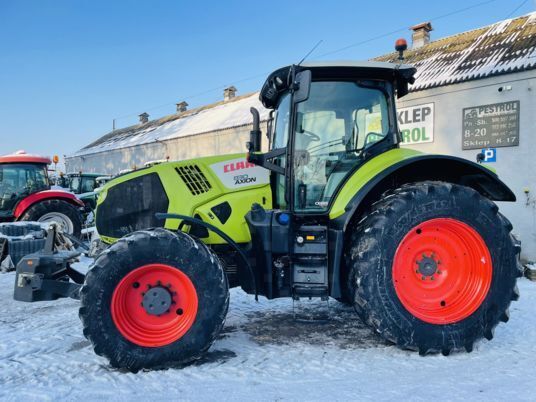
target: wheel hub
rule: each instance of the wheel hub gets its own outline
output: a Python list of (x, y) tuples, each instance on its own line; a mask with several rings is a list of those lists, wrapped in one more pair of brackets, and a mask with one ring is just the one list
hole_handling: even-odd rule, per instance
[(172, 301), (173, 303), (172, 296), (169, 291), (165, 288), (161, 286), (153, 287), (146, 292), (143, 297), (142, 305), (145, 310), (147, 314), (159, 316), (162, 314), (169, 312)]
[(423, 255), (421, 260), (417, 260), (418, 269), (418, 273), (425, 277), (431, 277), (438, 272), (438, 267), (439, 261), (436, 261), (434, 253), (429, 256)]

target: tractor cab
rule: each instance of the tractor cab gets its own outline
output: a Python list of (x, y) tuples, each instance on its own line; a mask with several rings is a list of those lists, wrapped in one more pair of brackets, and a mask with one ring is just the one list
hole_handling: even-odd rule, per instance
[[(399, 147), (400, 139), (395, 110), (395, 97), (405, 95), (416, 71), (412, 66), (373, 62), (337, 62), (328, 64), (319, 62), (287, 67), (277, 70), (268, 77), (260, 93), (260, 99), (265, 107), (272, 109), (267, 135), (270, 151), (264, 154), (260, 153), (260, 133), (254, 109), (254, 127), (248, 147), (249, 161), (272, 171), (271, 178), (274, 210), (264, 211), (257, 205), (246, 218), (251, 231), (256, 255), (264, 255), (266, 260), (260, 263), (266, 271), (257, 278), (262, 288), (259, 292), (270, 298), (285, 296), (299, 297), (328, 296), (341, 297), (340, 248), (343, 243), (344, 230), (336, 226), (336, 221), (329, 220), (332, 205), (351, 175), (374, 157)], [(261, 279), (271, 275), (273, 266), (279, 267), (275, 276), (279, 280), (267, 283)]]
[(0, 222), (23, 221), (56, 222), (67, 233), (79, 237), (81, 233), (81, 209), (84, 205), (75, 195), (66, 191), (52, 190), (50, 184), (47, 170), (51, 160), (47, 157), (28, 154), (23, 151), (19, 151), (14, 154), (0, 156)]
[(264, 155), (255, 154), (260, 148), (251, 150), (250, 160), (275, 172), (274, 183), (275, 208), (286, 209), (299, 214), (326, 214), (337, 190), (347, 176), (370, 158), (397, 146), (400, 141), (395, 111), (395, 94), (401, 96), (407, 93), (408, 83), (413, 82), (414, 68), (410, 66), (376, 62), (337, 62), (333, 63), (310, 63), (298, 66), (290, 66), (277, 70), (268, 77), (261, 91), (260, 98), (264, 106), (273, 110), (267, 135), (271, 151)]
[(50, 158), (26, 154), (23, 150), (16, 153), (0, 157), (0, 218), (5, 218), (12, 217), (16, 205), (23, 199), (33, 194), (50, 188), (47, 172), (47, 167), (51, 162)]
[(93, 192), (99, 185), (96, 179), (103, 177), (103, 175), (99, 173), (88, 173), (76, 172), (74, 173), (69, 173), (67, 174), (69, 186), (68, 184), (69, 190), (75, 194), (81, 194)]

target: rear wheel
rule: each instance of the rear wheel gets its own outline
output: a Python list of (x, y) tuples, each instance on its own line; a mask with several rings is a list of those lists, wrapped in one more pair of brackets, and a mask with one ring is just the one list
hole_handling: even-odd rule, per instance
[(29, 208), (20, 218), (21, 221), (55, 222), (61, 227), (63, 231), (78, 238), (81, 236), (82, 220), (81, 214), (75, 206), (65, 201), (57, 199), (48, 199), (36, 203)]
[(143, 368), (155, 368), (173, 365), (184, 365), (202, 356), (215, 340), (223, 325), (228, 307), (229, 297), (227, 278), (217, 257), (203, 244), (182, 233), (175, 234), (163, 229), (136, 232), (120, 240), (99, 256), (88, 273), (81, 291), (81, 307), (79, 312), (84, 328), (84, 334), (93, 344), (96, 353), (108, 358), (112, 366), (136, 371)]
[(348, 285), (352, 292), (354, 305), (361, 317), (387, 339), (404, 348), (419, 350), (421, 354), (436, 352), (448, 353), (461, 348), (471, 351), (475, 341), (483, 337), (492, 339), (494, 327), (501, 321), (507, 321), (510, 301), (517, 299), (516, 278), (522, 274), (518, 266), (516, 247), (510, 234), (511, 225), (498, 211), (497, 206), (470, 188), (452, 184), (435, 182), (425, 182), (408, 185), (394, 191), (374, 204), (368, 216), (355, 226), (346, 255), (346, 263), (349, 268)]

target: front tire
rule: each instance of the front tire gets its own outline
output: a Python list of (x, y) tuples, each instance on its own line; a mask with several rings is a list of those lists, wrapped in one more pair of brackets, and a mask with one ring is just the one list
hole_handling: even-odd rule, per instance
[(164, 229), (156, 229), (152, 231), (140, 231), (124, 237), (101, 254), (89, 271), (81, 291), (81, 305), (79, 313), (84, 329), (84, 334), (92, 343), (96, 353), (107, 358), (113, 367), (124, 368), (134, 372), (144, 368), (156, 368), (187, 364), (199, 358), (209, 349), (223, 326), (229, 303), (229, 293), (226, 275), (218, 258), (202, 243), (181, 232), (176, 234)]
[(346, 251), (346, 263), (349, 268), (348, 286), (352, 293), (355, 309), (362, 318), (386, 339), (405, 349), (418, 350), (420, 354), (440, 352), (446, 355), (453, 350), (466, 349), (469, 353), (473, 348), (474, 342), (483, 337), (492, 340), (494, 328), (501, 321), (507, 322), (510, 302), (518, 298), (516, 280), (520, 275), (516, 247), (510, 234), (511, 225), (499, 212), (495, 204), (469, 187), (441, 182), (424, 182), (404, 186), (390, 193), (374, 204), (369, 214), (355, 226)]

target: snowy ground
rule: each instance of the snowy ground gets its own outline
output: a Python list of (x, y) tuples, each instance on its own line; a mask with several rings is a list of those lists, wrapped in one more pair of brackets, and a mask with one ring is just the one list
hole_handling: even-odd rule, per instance
[(445, 357), (440, 355), (423, 357), (388, 346), (357, 319), (352, 310), (335, 302), (331, 303), (332, 321), (324, 324), (296, 323), (293, 319), (292, 301), (286, 300), (268, 301), (263, 299), (258, 303), (250, 296), (237, 289), (232, 290), (230, 310), (224, 332), (204, 360), (183, 369), (173, 369), (132, 374), (110, 369), (105, 359), (96, 356), (82, 334), (82, 329), (77, 315), (78, 301), (70, 300), (27, 304), (12, 301), (14, 273), (0, 274), (0, 360), (0, 400), (164, 400), (395, 400), (536, 400), (536, 386), (533, 369), (536, 363), (536, 284), (524, 279), (519, 280), (521, 300), (511, 306), (511, 321), (497, 328), (494, 341), (481, 341), (472, 354), (460, 353)]

